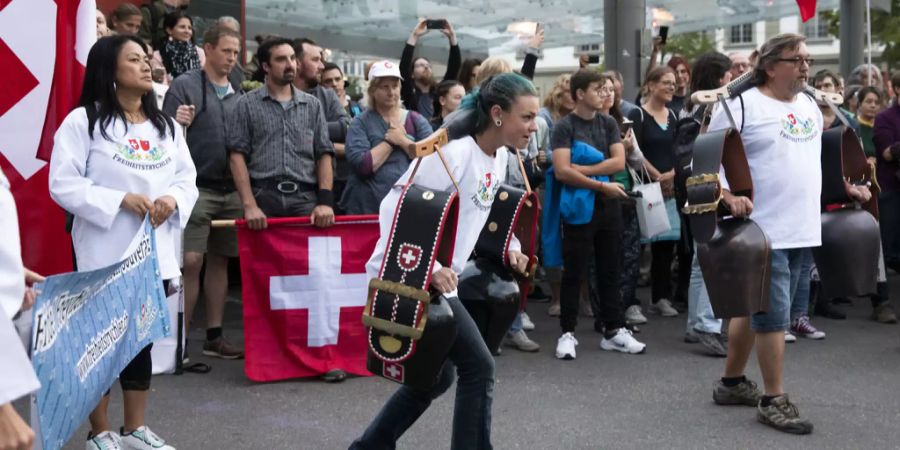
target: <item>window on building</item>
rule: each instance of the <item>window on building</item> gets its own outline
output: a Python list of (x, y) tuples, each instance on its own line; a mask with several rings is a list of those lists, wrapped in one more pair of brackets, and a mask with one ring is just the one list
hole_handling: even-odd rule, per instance
[(733, 44), (751, 44), (754, 42), (753, 37), (753, 23), (746, 23), (748, 24), (734, 25), (730, 27), (730, 38), (729, 42)]
[(821, 12), (806, 22), (801, 24), (803, 35), (810, 39), (826, 39), (831, 38), (828, 32), (828, 21)]

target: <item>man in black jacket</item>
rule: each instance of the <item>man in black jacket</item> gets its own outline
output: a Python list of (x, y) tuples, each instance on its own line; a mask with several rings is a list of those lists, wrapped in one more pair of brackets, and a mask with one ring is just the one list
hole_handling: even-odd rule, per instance
[[(419, 21), (406, 42), (400, 61), (400, 70), (404, 80), (401, 87), (401, 98), (406, 109), (417, 112), (428, 118), (433, 117), (433, 99), (432, 90), (435, 84), (430, 61), (424, 57), (412, 58), (418, 39), (430, 31), (427, 27), (427, 21), (423, 19)], [(444, 20), (444, 28), (439, 31), (448, 38), (450, 45), (450, 53), (445, 74), (443, 80), (453, 80), (457, 78), (461, 63), (461, 55), (454, 31), (449, 21)]]

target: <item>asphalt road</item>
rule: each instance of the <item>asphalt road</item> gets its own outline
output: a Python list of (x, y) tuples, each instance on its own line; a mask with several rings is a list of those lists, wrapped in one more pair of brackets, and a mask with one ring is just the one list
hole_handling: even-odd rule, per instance
[[(649, 345), (645, 355), (627, 355), (602, 351), (589, 319), (580, 318), (578, 360), (560, 362), (552, 356), (559, 330), (557, 321), (546, 315), (546, 304), (532, 304), (529, 310), (538, 327), (530, 336), (542, 345), (540, 353), (526, 354), (508, 348), (497, 360), (497, 381), (494, 395), (492, 440), (495, 449), (617, 449), (792, 448), (877, 449), (900, 448), (900, 326), (879, 324), (866, 320), (871, 309), (867, 300), (857, 300), (848, 310), (849, 320), (839, 321), (817, 318), (813, 322), (828, 334), (824, 341), (801, 340), (787, 347), (785, 385), (793, 401), (815, 425), (815, 432), (807, 437), (782, 434), (756, 423), (754, 408), (714, 406), (711, 397), (713, 384), (721, 374), (724, 360), (702, 355), (698, 346), (683, 343), (684, 315), (671, 319), (653, 317), (637, 337)], [(242, 372), (242, 362), (215, 360), (201, 356), (202, 332), (196, 329), (190, 336), (191, 358), (212, 364), (212, 373), (154, 377), (146, 423), (178, 449), (343, 449), (362, 431), (397, 385), (379, 378), (356, 378), (337, 385), (312, 380), (259, 384), (248, 381)], [(454, 395), (451, 387), (397, 444), (400, 449), (448, 449)], [(240, 342), (240, 302), (230, 299), (226, 335)], [(116, 387), (112, 393), (111, 423), (121, 425), (121, 391)], [(82, 449), (88, 428), (85, 423), (65, 449)], [(761, 382), (754, 357), (747, 376)], [(900, 277), (891, 278), (895, 298), (900, 291)]]

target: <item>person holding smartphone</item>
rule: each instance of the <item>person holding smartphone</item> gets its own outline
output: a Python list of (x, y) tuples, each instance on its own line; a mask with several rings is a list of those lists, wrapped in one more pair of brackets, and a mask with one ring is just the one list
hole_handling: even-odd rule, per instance
[(404, 81), (401, 87), (401, 97), (404, 107), (408, 110), (417, 112), (425, 117), (432, 117), (434, 113), (434, 94), (435, 82), (430, 61), (423, 56), (413, 57), (418, 40), (432, 29), (437, 29), (448, 38), (450, 45), (450, 52), (446, 72), (442, 80), (454, 80), (458, 75), (461, 63), (461, 55), (456, 36), (451, 24), (445, 19), (421, 19), (413, 29), (405, 45), (400, 62), (400, 72)]

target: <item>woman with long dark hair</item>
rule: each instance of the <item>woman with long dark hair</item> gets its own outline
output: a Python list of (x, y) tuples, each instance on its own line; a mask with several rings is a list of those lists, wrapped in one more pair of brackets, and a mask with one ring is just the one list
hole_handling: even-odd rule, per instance
[[(486, 222), (500, 184), (492, 181), (505, 179), (509, 154), (503, 147), (523, 148), (536, 130), (535, 118), (539, 107), (537, 93), (531, 82), (518, 74), (505, 73), (485, 81), (478, 90), (465, 98), (460, 109), (472, 112), (463, 118), (467, 132), (464, 137), (451, 141), (444, 149), (447, 164), (459, 186), (459, 217), (451, 267), (442, 267), (432, 273), (430, 287), (442, 293), (452, 309), (457, 325), (457, 336), (435, 385), (431, 390), (420, 390), (404, 385), (391, 397), (361, 437), (351, 445), (351, 449), (378, 449), (395, 448), (398, 439), (457, 378), (456, 404), (453, 421), (451, 448), (473, 450), (492, 449), (490, 439), (492, 394), (494, 385), (494, 359), (472, 318), (455, 295), (457, 280)], [(381, 236), (367, 265), (368, 278), (377, 278), (389, 239), (396, 208), (404, 186), (411, 175), (410, 169), (397, 181), (380, 206)], [(438, 155), (433, 154), (423, 159), (413, 181), (418, 185), (433, 190), (455, 189)], [(511, 269), (522, 273), (527, 263), (527, 257), (521, 253), (518, 240), (512, 240), (508, 255)]]
[[(727, 345), (721, 332), (722, 321), (714, 316), (696, 252), (690, 251), (690, 258), (680, 259), (679, 272), (683, 270), (682, 264), (691, 261), (687, 295), (688, 310), (685, 340), (689, 342), (700, 342), (708, 355), (721, 357), (727, 355)], [(696, 61), (689, 91), (693, 92), (717, 89), (731, 81), (732, 73), (732, 61), (726, 55), (716, 52), (702, 54)], [(693, 118), (699, 126), (699, 133), (705, 132), (711, 113), (712, 107), (704, 105), (694, 105), (688, 97), (680, 114), (680, 123), (684, 124), (686, 119)], [(689, 229), (686, 236), (690, 238), (687, 244), (696, 247)], [(682, 187), (685, 179), (680, 178), (675, 182)], [(688, 229), (690, 223), (685, 219), (682, 224)], [(693, 143), (679, 142), (677, 145), (693, 145)]]
[(176, 11), (166, 15), (163, 24), (168, 37), (153, 54), (153, 59), (165, 67), (168, 74), (167, 83), (190, 70), (202, 68), (205, 63), (205, 54), (202, 48), (194, 44), (193, 22), (190, 16), (180, 11)]
[(467, 58), (462, 63), (457, 79), (463, 86), (467, 94), (477, 85), (476, 80), (478, 76), (482, 60), (477, 58)]
[[(50, 192), (53, 199), (64, 209), (74, 215), (72, 237), (78, 271), (92, 271), (118, 262), (140, 229), (146, 215), (155, 228), (160, 274), (163, 281), (180, 277), (175, 241), (186, 225), (198, 195), (195, 184), (196, 172), (180, 126), (159, 110), (152, 89), (149, 60), (144, 42), (134, 36), (119, 35), (100, 39), (89, 52), (79, 106), (68, 115), (56, 133), (50, 165)], [(115, 434), (107, 418), (109, 395), (105, 396), (90, 416), (91, 432), (88, 437), (87, 449), (173, 449), (145, 425), (144, 416), (150, 384), (152, 365), (150, 349), (148, 345), (132, 360), (119, 376), (124, 398), (124, 426)]]
[(443, 123), (445, 117), (455, 111), (459, 106), (467, 91), (464, 89), (464, 85), (460, 82), (455, 80), (444, 80), (439, 83), (435, 91), (434, 108), (434, 114), (430, 121), (432, 128), (436, 129), (440, 128)]

